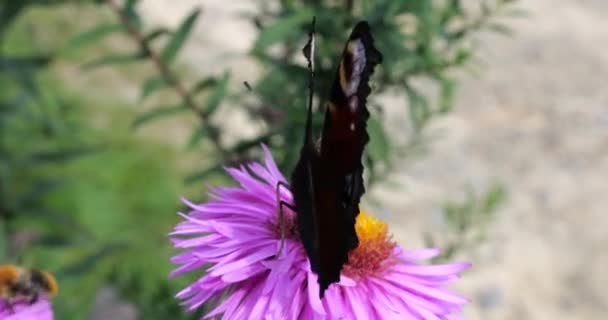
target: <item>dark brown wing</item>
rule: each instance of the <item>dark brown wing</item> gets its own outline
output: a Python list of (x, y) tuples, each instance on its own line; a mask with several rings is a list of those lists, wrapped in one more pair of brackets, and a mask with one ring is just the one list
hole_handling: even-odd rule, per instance
[(363, 151), (369, 140), (365, 124), (370, 116), (366, 106), (366, 100), (370, 92), (369, 77), (382, 59), (381, 54), (374, 46), (368, 23), (364, 21), (355, 26), (347, 43), (333, 84), (325, 118), (321, 147), (320, 171), (327, 173), (331, 180), (321, 178), (320, 185), (327, 191), (322, 202), (326, 207), (321, 213), (318, 208), (320, 221), (319, 236), (322, 244), (320, 248), (321, 264), (319, 272), (319, 281), (321, 292), (333, 282), (337, 282), (343, 265), (348, 259), (348, 252), (358, 246), (358, 240), (355, 230), (355, 219), (359, 212), (359, 202), (364, 191), (362, 157)]
[(320, 159), (320, 155), (319, 151), (315, 146), (314, 139), (312, 135), (312, 111), (314, 68), (314, 32), (315, 20), (313, 17), (312, 29), (309, 35), (309, 39), (303, 50), (305, 56), (308, 61), (308, 67), (310, 71), (309, 88), (309, 102), (308, 106), (304, 142), (300, 153), (300, 157), (291, 177), (291, 190), (293, 195), (297, 213), (298, 229), (301, 240), (306, 250), (311, 266), (312, 270), (318, 270), (319, 262), (319, 241), (317, 229), (317, 218), (315, 202), (315, 185), (313, 177), (318, 176), (318, 170)]
[(364, 192), (362, 175), (363, 169), (361, 161), (363, 150), (369, 139), (366, 129), (366, 122), (369, 117), (369, 113), (366, 107), (366, 99), (370, 92), (368, 81), (376, 65), (381, 62), (381, 54), (373, 45), (373, 41), (367, 22), (360, 22), (354, 28), (345, 47), (332, 88), (325, 118), (320, 151), (308, 139), (302, 150), (300, 159), (292, 176), (292, 188), (298, 213), (298, 224), (301, 238), (306, 250), (311, 264), (311, 268), (318, 276), (321, 298), (329, 285), (340, 280), (340, 271), (348, 259), (348, 252), (358, 246), (358, 241), (354, 227), (360, 199)]

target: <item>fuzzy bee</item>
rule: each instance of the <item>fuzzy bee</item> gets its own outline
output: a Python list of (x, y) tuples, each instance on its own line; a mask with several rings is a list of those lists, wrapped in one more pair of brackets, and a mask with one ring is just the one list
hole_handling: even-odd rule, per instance
[(31, 304), (36, 302), (40, 296), (53, 297), (58, 291), (58, 286), (54, 276), (47, 272), (34, 269), (23, 268), (10, 264), (0, 265), (0, 295), (11, 308), (14, 303), (22, 301)]

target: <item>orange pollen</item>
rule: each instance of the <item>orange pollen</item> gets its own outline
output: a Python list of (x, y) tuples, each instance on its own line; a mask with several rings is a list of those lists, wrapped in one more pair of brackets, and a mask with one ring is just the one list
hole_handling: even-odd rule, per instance
[(351, 278), (356, 279), (383, 271), (386, 266), (391, 264), (387, 260), (390, 256), (396, 244), (391, 238), (388, 233), (388, 226), (383, 222), (373, 216), (361, 211), (357, 217), (355, 227), (357, 235), (359, 239), (359, 246), (350, 252), (348, 262), (343, 268), (342, 272)]

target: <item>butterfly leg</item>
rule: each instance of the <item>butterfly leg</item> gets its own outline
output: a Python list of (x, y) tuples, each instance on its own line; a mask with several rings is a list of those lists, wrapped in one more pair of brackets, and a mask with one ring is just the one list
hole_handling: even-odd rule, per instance
[(286, 207), (294, 211), (297, 209), (293, 205), (281, 200), (280, 189), (281, 186), (289, 190), (290, 189), (289, 185), (284, 182), (279, 181), (276, 186), (276, 197), (278, 205), (278, 223), (281, 239), (279, 248), (277, 253), (274, 257), (279, 257), (281, 253), (284, 246), (285, 236), (286, 231), (285, 228), (285, 220), (283, 208)]

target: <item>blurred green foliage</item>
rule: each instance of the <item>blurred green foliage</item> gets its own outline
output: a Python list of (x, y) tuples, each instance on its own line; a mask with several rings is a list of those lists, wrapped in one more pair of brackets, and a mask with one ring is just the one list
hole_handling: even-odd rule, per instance
[(505, 188), (500, 183), (495, 183), (482, 193), (474, 192), (470, 187), (466, 193), (466, 199), (459, 201), (447, 201), (443, 206), (440, 217), (442, 231), (440, 237), (430, 232), (424, 234), (425, 244), (429, 247), (442, 247), (442, 252), (440, 256), (435, 257), (433, 262), (440, 262), (449, 260), (461, 251), (466, 250), (482, 242), (485, 238), (488, 224), (495, 214), (498, 207), (506, 200), (507, 194)]
[[(384, 54), (384, 63), (373, 77), (372, 114), (368, 127), (371, 137), (366, 160), (371, 184), (389, 173), (396, 159), (409, 152), (432, 117), (450, 111), (456, 86), (451, 70), (464, 68), (476, 51), (470, 36), (485, 27), (502, 33), (508, 30), (493, 19), (509, 12), (508, 0), (481, 0), (479, 10), (466, 11), (459, 0), (429, 1), (305, 1), (283, 0), (274, 5), (260, 0), (258, 13), (246, 17), (260, 31), (249, 56), (264, 67), (249, 93), (231, 82), (231, 76), (239, 70), (227, 70), (223, 73), (195, 75), (178, 71), (179, 53), (190, 37), (204, 7), (190, 12), (175, 29), (148, 27), (134, 0), (78, 1), (25, 0), (0, 2), (0, 260), (48, 269), (58, 276), (62, 290), (55, 304), (58, 319), (85, 319), (89, 314), (98, 289), (109, 284), (119, 290), (125, 300), (136, 304), (141, 319), (174, 319), (183, 313), (172, 296), (190, 280), (183, 277), (167, 282), (172, 251), (165, 235), (178, 220), (179, 194), (201, 197), (199, 188), (181, 182), (222, 181), (221, 167), (259, 156), (259, 143), (264, 142), (272, 148), (282, 169), (289, 173), (297, 157), (303, 132), (305, 118), (307, 71), (300, 56), (312, 16), (316, 14), (318, 38), (316, 106), (323, 106), (332, 76), (350, 28), (361, 18), (369, 20), (378, 47)], [(181, 150), (137, 134), (141, 128), (177, 115), (198, 119)], [(409, 129), (399, 134), (408, 135), (409, 144), (399, 144), (385, 130), (382, 108), (373, 98), (386, 91), (401, 93), (409, 113)], [(500, 202), (502, 191), (491, 191), (478, 206), (448, 204), (444, 214), (455, 234), (467, 233)], [(263, 128), (257, 136), (228, 143), (222, 139), (225, 124), (215, 118), (223, 108), (238, 108), (246, 113), (249, 121)], [(123, 97), (107, 95), (115, 78), (139, 87), (138, 104), (153, 103), (154, 107), (135, 112)], [(102, 72), (101, 67), (115, 71), (92, 87), (79, 85), (77, 78)], [(416, 79), (430, 79), (437, 85), (437, 96), (430, 96), (417, 88)], [(197, 157), (183, 168), (182, 156), (195, 153)], [(452, 254), (465, 240), (459, 238), (449, 245)], [(320, 131), (322, 107), (313, 122)], [(86, 23), (71, 17), (76, 14), (87, 16)], [(195, 315), (182, 315), (181, 319), (196, 319)]]

